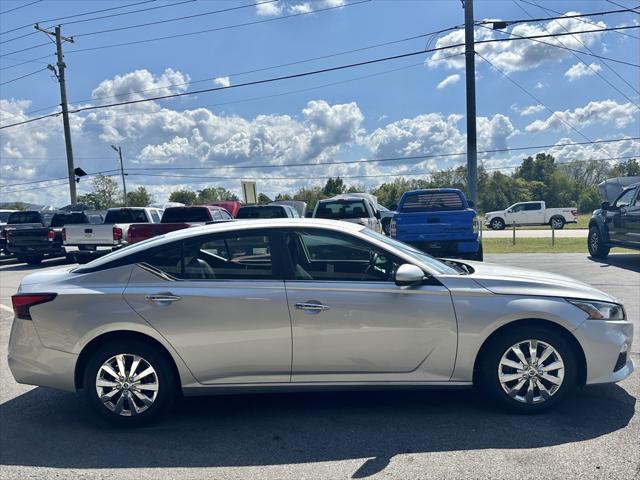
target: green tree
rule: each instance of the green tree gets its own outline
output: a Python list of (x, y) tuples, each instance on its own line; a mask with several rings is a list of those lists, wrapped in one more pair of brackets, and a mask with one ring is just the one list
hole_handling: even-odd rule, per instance
[(330, 197), (344, 193), (346, 188), (342, 179), (338, 175), (335, 179), (331, 177), (328, 179), (322, 191), (322, 192), (326, 197)]
[(170, 202), (175, 202), (182, 203), (186, 205), (191, 205), (195, 204), (198, 197), (196, 193), (192, 191), (186, 190), (179, 190), (177, 191), (171, 192), (169, 199)]
[(315, 187), (307, 188), (303, 187), (298, 190), (293, 196), (294, 200), (306, 202), (307, 206), (307, 210), (313, 210), (317, 202), (322, 198), (326, 198), (321, 187)]
[(287, 194), (280, 193), (276, 195), (275, 200), (275, 201), (279, 201), (292, 200), (292, 199), (291, 195)]
[(197, 198), (197, 202), (203, 204), (207, 204), (218, 201), (233, 200), (238, 200), (238, 197), (229, 190), (222, 187), (207, 187), (203, 189), (198, 191)]
[(640, 164), (637, 159), (631, 159), (624, 162), (619, 163), (612, 168), (609, 172), (609, 177), (630, 176), (640, 176)]
[(535, 158), (529, 157), (525, 158), (522, 164), (516, 171), (514, 176), (529, 181), (539, 181), (546, 184), (550, 179), (552, 174), (556, 171), (557, 167), (553, 156), (543, 153), (538, 153)]
[(578, 208), (579, 212), (584, 213), (590, 213), (594, 210), (600, 207), (602, 201), (602, 197), (597, 187), (591, 186), (581, 192), (578, 198)]
[(96, 175), (91, 181), (93, 191), (84, 195), (80, 195), (77, 199), (78, 203), (83, 203), (89, 205), (94, 208), (100, 210), (116, 207), (122, 205), (122, 194), (118, 185), (117, 181), (110, 177), (101, 175)]
[(259, 193), (258, 196), (258, 204), (262, 204), (261, 205), (270, 203), (273, 201), (267, 195), (263, 193)]
[(148, 192), (144, 186), (139, 186), (137, 189), (131, 192), (127, 192), (127, 205), (133, 207), (144, 207), (152, 203), (153, 203), (153, 197)]

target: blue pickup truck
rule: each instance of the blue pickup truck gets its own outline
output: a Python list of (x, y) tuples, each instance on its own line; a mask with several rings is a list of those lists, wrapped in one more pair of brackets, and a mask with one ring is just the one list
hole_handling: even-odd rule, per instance
[(426, 189), (410, 191), (403, 194), (398, 205), (397, 213), (393, 217), (390, 227), (391, 237), (438, 257), (459, 257), (475, 260), (482, 261), (483, 257), (482, 245), (478, 233), (478, 224), (475, 211), (467, 200), (462, 191), (452, 188)]

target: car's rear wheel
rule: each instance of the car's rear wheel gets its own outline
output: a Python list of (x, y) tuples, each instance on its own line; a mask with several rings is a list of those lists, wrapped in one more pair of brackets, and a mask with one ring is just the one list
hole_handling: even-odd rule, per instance
[(546, 410), (561, 401), (576, 387), (577, 371), (576, 355), (567, 339), (558, 332), (540, 327), (526, 327), (508, 330), (491, 339), (480, 360), (479, 370), (476, 379), (477, 385), (492, 399), (512, 410), (522, 413), (534, 413)]
[(589, 228), (588, 241), (588, 249), (591, 257), (596, 258), (606, 258), (610, 251), (610, 247), (606, 245), (606, 244), (598, 228), (594, 226)]
[(503, 230), (505, 227), (505, 223), (503, 219), (501, 218), (495, 218), (490, 221), (490, 222), (489, 226), (494, 230)]
[(564, 218), (560, 217), (554, 217), (550, 220), (549, 224), (551, 228), (559, 230), (564, 228), (565, 222)]
[(170, 408), (177, 394), (177, 381), (170, 361), (163, 352), (149, 344), (136, 340), (127, 340), (104, 344), (91, 355), (86, 365), (84, 379), (84, 389), (86, 398), (93, 409), (100, 417), (111, 423), (121, 426), (137, 426), (148, 423), (162, 415)]

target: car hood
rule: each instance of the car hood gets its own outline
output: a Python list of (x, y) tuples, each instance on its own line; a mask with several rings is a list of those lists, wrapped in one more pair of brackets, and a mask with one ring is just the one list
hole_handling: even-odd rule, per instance
[(565, 276), (546, 272), (480, 262), (464, 262), (473, 267), (474, 271), (470, 276), (476, 282), (493, 293), (500, 294), (544, 296), (585, 299), (620, 303), (616, 298), (585, 283)]
[(485, 217), (488, 217), (500, 214), (504, 214), (505, 210), (501, 211), (495, 211), (487, 212), (485, 213)]

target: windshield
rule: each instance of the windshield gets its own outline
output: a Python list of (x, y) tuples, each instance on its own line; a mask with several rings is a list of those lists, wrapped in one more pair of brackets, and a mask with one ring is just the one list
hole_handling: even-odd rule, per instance
[(211, 215), (207, 207), (174, 207), (165, 209), (160, 223), (194, 222), (207, 222), (212, 219)]
[(432, 256), (413, 247), (367, 228), (366, 228), (361, 231), (368, 236), (381, 241), (397, 249), (410, 256), (419, 262), (424, 264), (433, 270), (440, 274), (460, 275), (458, 271), (433, 257)]
[(284, 207), (280, 206), (262, 206), (260, 207), (241, 207), (238, 212), (236, 218), (239, 219), (257, 219), (280, 218), (286, 218), (287, 216)]
[(406, 213), (415, 212), (444, 211), (449, 210), (462, 210), (465, 208), (461, 197), (457, 192), (419, 192), (417, 193), (407, 194), (402, 202), (401, 211)]
[(124, 209), (109, 210), (106, 215), (104, 223), (106, 224), (127, 223), (148, 223), (148, 219), (144, 210), (136, 210), (128, 209), (122, 208)]
[(333, 201), (328, 201), (319, 203), (314, 216), (317, 218), (334, 219), (345, 219), (368, 218), (369, 216), (364, 200), (337, 200)]

